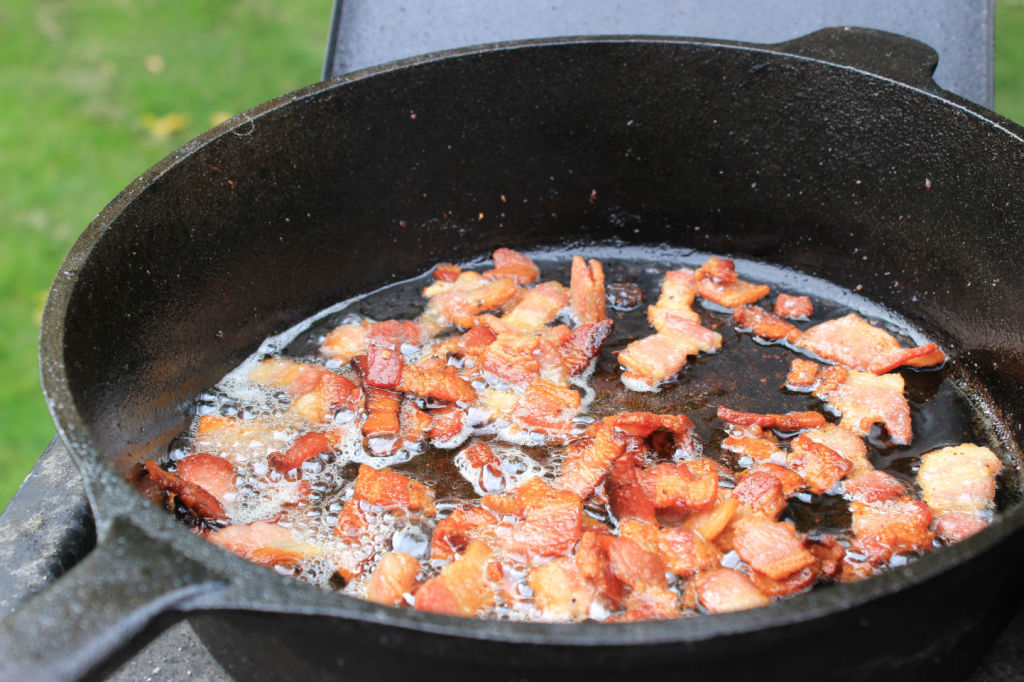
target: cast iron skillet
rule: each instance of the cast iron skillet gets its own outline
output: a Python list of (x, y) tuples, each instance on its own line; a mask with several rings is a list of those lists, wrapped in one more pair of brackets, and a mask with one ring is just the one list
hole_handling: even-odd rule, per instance
[(622, 625), (551, 625), (469, 620), (385, 608), (312, 588), (241, 561), (200, 539), (146, 501), (124, 480), (143, 456), (160, 452), (188, 420), (190, 402), (256, 348), (260, 340), (337, 301), (422, 272), (430, 264), (482, 256), (498, 246), (669, 244), (785, 265), (860, 292), (930, 333), (954, 357), (950, 375), (972, 395), (1002, 448), (1016, 459), (1024, 415), (1024, 340), (1016, 325), (1024, 316), (1024, 245), (1016, 231), (1024, 222), (1024, 129), (936, 88), (930, 78), (937, 55), (923, 44), (870, 30), (830, 29), (775, 47), (686, 39), (620, 37), (529, 41), (458, 50), (399, 62), (309, 87), (244, 113), (184, 146), (137, 179), (96, 218), (67, 256), (50, 294), (42, 327), (41, 362), (45, 393), (60, 433), (81, 467), (98, 524), (99, 546), (66, 576), (2, 622), (0, 677), (51, 679), (97, 675), (173, 619), (186, 615), (215, 655), (234, 675), (271, 677), (486, 678), (642, 677), (655, 675), (867, 678), (955, 676), (971, 663), (1020, 599), (1021, 511), (1019, 482), (1004, 488), (1002, 518), (974, 538), (868, 581), (816, 591), (760, 610), (711, 617)]

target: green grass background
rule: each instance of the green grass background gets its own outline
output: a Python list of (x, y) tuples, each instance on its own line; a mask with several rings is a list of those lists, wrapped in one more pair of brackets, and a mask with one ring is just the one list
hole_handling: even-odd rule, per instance
[[(39, 390), (36, 351), (39, 318), (47, 291), (60, 262), (77, 235), (117, 192), (160, 158), (224, 117), (319, 79), (331, 6), (330, 0), (79, 0), (15, 0), (0, 3), (0, 508), (5, 506), (55, 432)], [(996, 0), (996, 111), (1024, 124), (1024, 0)]]

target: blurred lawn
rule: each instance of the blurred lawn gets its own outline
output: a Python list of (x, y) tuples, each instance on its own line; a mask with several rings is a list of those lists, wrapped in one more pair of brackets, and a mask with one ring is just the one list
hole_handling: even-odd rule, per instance
[[(0, 448), (0, 508), (4, 507), (54, 433), (39, 389), (36, 359), (37, 327), (45, 296), (59, 263), (77, 235), (116, 193), (150, 165), (218, 120), (317, 79), (322, 64), (331, 0), (177, 0), (27, 0), (0, 4), (0, 108)], [(1024, 124), (1024, 0), (997, 0), (996, 110)]]

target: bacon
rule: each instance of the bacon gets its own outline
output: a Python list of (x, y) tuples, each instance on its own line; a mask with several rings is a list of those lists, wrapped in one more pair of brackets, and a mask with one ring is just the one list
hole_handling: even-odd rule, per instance
[(464, 424), (465, 414), (464, 410), (454, 405), (429, 410), (432, 420), (430, 430), (428, 434), (429, 438), (439, 441), (445, 441), (452, 440), (462, 432)]
[(786, 499), (783, 492), (783, 484), (776, 476), (764, 471), (755, 471), (747, 475), (732, 491), (732, 497), (755, 514), (760, 514), (772, 520), (777, 519), (786, 506)]
[(766, 285), (755, 285), (739, 279), (735, 272), (733, 260), (711, 257), (707, 262), (695, 271), (694, 276), (696, 284), (697, 293), (704, 298), (724, 306), (732, 308), (742, 305), (754, 303), (769, 294), (770, 288)]
[(796, 471), (781, 465), (770, 462), (763, 462), (750, 469), (746, 472), (739, 475), (741, 479), (758, 472), (769, 474), (777, 478), (782, 485), (782, 495), (787, 498), (808, 488), (807, 483)]
[(734, 549), (741, 558), (754, 569), (774, 580), (779, 580), (815, 563), (815, 557), (806, 548), (803, 541), (796, 536), (795, 528), (790, 523), (770, 521), (762, 518), (750, 517), (736, 522), (733, 543)]
[(726, 451), (735, 453), (759, 461), (778, 460), (783, 461), (786, 453), (779, 447), (777, 438), (770, 431), (762, 434), (760, 427), (754, 427), (750, 429), (731, 429), (729, 436), (722, 441), (721, 448)]
[(231, 463), (224, 458), (205, 453), (197, 453), (183, 458), (175, 463), (177, 475), (187, 483), (192, 484), (201, 488), (213, 496), (223, 504), (227, 495), (235, 493), (235, 472)]
[(724, 531), (734, 517), (740, 504), (740, 500), (720, 490), (713, 507), (707, 510), (690, 514), (685, 520), (682, 527), (695, 531), (708, 541), (714, 541), (716, 537)]
[(774, 580), (768, 576), (751, 569), (749, 578), (762, 593), (771, 598), (777, 598), (791, 595), (809, 588), (814, 582), (817, 576), (815, 566), (810, 566), (799, 570), (786, 577), (779, 580)]
[(629, 520), (620, 524), (620, 536), (633, 540), (645, 550), (659, 556), (667, 570), (681, 577), (686, 577), (696, 572), (719, 566), (722, 558), (721, 551), (714, 545), (692, 530), (683, 528), (660, 529), (650, 523), (636, 520)]
[(562, 365), (566, 373), (571, 376), (576, 376), (588, 368), (591, 362), (599, 353), (602, 345), (613, 329), (614, 324), (612, 320), (606, 319), (601, 321), (583, 324), (573, 329), (569, 338), (559, 346)]
[(562, 464), (561, 473), (555, 481), (555, 485), (576, 495), (581, 499), (587, 498), (605, 475), (613, 462), (623, 454), (624, 446), (614, 435), (613, 428), (603, 423), (591, 428), (591, 434), (574, 442), (568, 447)]
[(874, 373), (881, 374), (903, 364), (920, 367), (930, 366), (944, 362), (946, 356), (933, 344), (928, 344), (908, 354), (894, 337), (884, 330), (871, 324), (856, 313), (851, 313), (843, 317), (818, 324), (806, 330), (796, 343), (800, 347), (810, 351), (822, 358), (833, 361), (850, 369), (859, 370), (869, 370)]
[(662, 330), (655, 334), (630, 343), (618, 356), (619, 363), (628, 370), (623, 374), (623, 382), (629, 387), (630, 382), (639, 382), (652, 388), (678, 373), (685, 364), (688, 355), (696, 355), (700, 352), (711, 352), (721, 347), (721, 335), (674, 314), (665, 314)]
[(277, 452), (272, 453), (269, 458), (269, 464), (275, 470), (281, 473), (287, 472), (300, 466), (306, 461), (322, 453), (331, 452), (333, 447), (327, 436), (318, 432), (311, 432), (299, 436), (285, 453)]
[(801, 333), (799, 329), (790, 323), (775, 315), (755, 306), (742, 306), (735, 309), (733, 313), (733, 322), (739, 331), (750, 331), (757, 337), (772, 341), (784, 339), (792, 343), (798, 339)]
[(874, 469), (868, 458), (866, 445), (861, 437), (840, 426), (832, 424), (827, 424), (822, 427), (806, 431), (801, 435), (806, 438), (830, 448), (853, 464), (852, 472), (870, 471)]
[(988, 525), (987, 511), (992, 510), (996, 484), (996, 476), (1002, 468), (1002, 464), (996, 455), (987, 448), (970, 444), (961, 444), (940, 449), (925, 454), (922, 458), (917, 480), (922, 490), (924, 500), (936, 517), (936, 530), (941, 538), (949, 542), (955, 542), (974, 534)]
[(583, 533), (578, 544), (575, 557), (578, 570), (585, 581), (594, 588), (595, 598), (600, 600), (607, 608), (618, 608), (623, 598), (623, 588), (622, 581), (618, 579), (612, 569), (608, 551), (615, 538), (606, 532), (587, 531)]
[(328, 333), (320, 347), (320, 354), (343, 363), (347, 363), (357, 356), (365, 353), (368, 341), (368, 330), (369, 324), (348, 324), (339, 327)]
[(727, 568), (717, 568), (698, 574), (693, 580), (696, 596), (702, 606), (712, 613), (724, 613), (766, 606), (770, 603), (769, 598), (759, 590), (753, 582), (740, 572)]
[(190, 512), (203, 519), (215, 522), (223, 522), (227, 520), (227, 515), (220, 501), (211, 493), (195, 483), (188, 482), (178, 475), (164, 470), (153, 461), (147, 459), (144, 463), (145, 468), (151, 480), (159, 487), (175, 495)]
[(678, 464), (662, 463), (650, 469), (637, 471), (637, 477), (646, 494), (658, 509), (669, 509), (698, 511), (708, 509), (715, 504), (718, 488), (718, 474), (711, 460), (701, 458)]
[(676, 442), (688, 441), (692, 435), (693, 423), (686, 415), (656, 414), (649, 412), (629, 412), (627, 413), (620, 413), (604, 418), (603, 423), (619, 431), (632, 436), (648, 437), (661, 428), (672, 434)]
[(478, 358), (477, 367), (481, 372), (490, 374), (514, 386), (524, 386), (540, 375), (540, 363), (535, 354), (538, 348), (539, 340), (536, 336), (524, 336), (500, 333)]
[(401, 350), (402, 346), (420, 346), (423, 332), (422, 325), (414, 321), (387, 320), (371, 324), (367, 342), (372, 346), (380, 346), (397, 350)]
[(384, 455), (391, 454), (401, 447), (399, 436), (401, 426), (400, 421), (401, 402), (400, 394), (384, 389), (379, 389), (367, 387), (365, 391), (366, 395), (366, 407), (367, 415), (361, 426), (361, 431), (364, 436), (364, 448), (375, 455)]
[(811, 300), (808, 296), (795, 296), (783, 293), (780, 293), (777, 297), (774, 306), (774, 313), (780, 317), (791, 319), (808, 319), (813, 313), (813, 304)]
[(465, 551), (471, 541), (484, 536), (486, 529), (494, 527), (498, 523), (498, 519), (488, 510), (480, 507), (465, 505), (459, 505), (452, 513), (437, 524), (433, 533), (431, 548), (431, 560), (453, 560), (455, 556)]
[(519, 252), (506, 248), (499, 248), (493, 253), (494, 269), (484, 272), (483, 276), (488, 279), (510, 278), (518, 285), (523, 286), (531, 284), (539, 278), (539, 270), (533, 260)]
[(602, 264), (593, 258), (588, 262), (579, 256), (573, 256), (571, 270), (570, 293), (572, 315), (578, 324), (583, 324), (599, 322), (606, 319), (604, 275)]
[(416, 584), (416, 577), (420, 570), (420, 565), (416, 558), (404, 552), (390, 552), (382, 556), (370, 577), (365, 596), (367, 600), (375, 603), (393, 606), (401, 605), (404, 601), (404, 595), (413, 592)]
[(655, 505), (647, 495), (637, 479), (635, 464), (627, 454), (615, 461), (611, 469), (606, 487), (611, 509), (616, 519), (620, 522), (629, 519), (633, 519), (656, 523)]
[(397, 385), (397, 390), (425, 398), (432, 398), (446, 402), (467, 404), (476, 400), (477, 396), (476, 391), (470, 383), (459, 376), (456, 369), (450, 366), (442, 369), (426, 369), (413, 365), (406, 365), (401, 373), (401, 377)]
[(826, 422), (824, 416), (817, 412), (812, 411), (782, 414), (763, 414), (740, 412), (719, 405), (717, 412), (718, 418), (731, 423), (743, 426), (751, 426), (755, 425), (762, 428), (770, 428), (788, 432), (823, 426)]
[(392, 348), (383, 346), (369, 346), (366, 357), (366, 372), (364, 378), (365, 384), (378, 388), (395, 389), (403, 372), (404, 361), (401, 352)]
[(580, 395), (573, 389), (562, 387), (537, 378), (529, 384), (518, 402), (512, 415), (512, 422), (523, 429), (550, 435), (567, 435), (573, 430), (573, 420), (581, 404)]
[(319, 365), (297, 362), (281, 358), (267, 358), (255, 366), (248, 375), (249, 380), (261, 385), (287, 389), (293, 396), (301, 395), (315, 389), (322, 375), (329, 370)]
[(959, 542), (981, 531), (990, 524), (987, 520), (976, 514), (957, 511), (949, 511), (939, 514), (934, 521), (934, 528), (937, 536), (948, 543), (954, 543)]
[(315, 546), (296, 537), (291, 531), (276, 524), (264, 521), (257, 521), (249, 524), (239, 525), (230, 525), (205, 535), (207, 540), (251, 562), (264, 566), (291, 565), (315, 556), (318, 550)]
[(430, 287), (423, 293), (431, 297), (421, 321), (426, 326), (428, 331), (437, 331), (450, 322), (471, 328), (473, 317), (483, 312), (498, 309), (514, 297), (519, 291), (512, 279), (506, 277), (492, 281), (484, 279), (477, 273), (463, 272), (453, 284), (443, 283), (445, 287)]
[(835, 578), (841, 570), (846, 551), (832, 535), (824, 535), (816, 541), (807, 540), (806, 547), (816, 558), (816, 572), (822, 577), (828, 579)]
[(820, 371), (815, 395), (827, 401), (832, 408), (843, 416), (839, 425), (857, 435), (868, 435), (873, 424), (880, 423), (886, 427), (894, 443), (901, 445), (908, 445), (913, 437), (909, 405), (903, 394), (904, 380), (899, 374), (888, 374), (879, 376), (857, 371), (848, 371), (838, 367), (828, 367)]
[(403, 475), (387, 469), (376, 469), (361, 463), (354, 484), (353, 500), (362, 501), (379, 508), (388, 509), (402, 509), (414, 512), (421, 512), (429, 516), (435, 514), (434, 497), (434, 490)]
[(653, 587), (667, 589), (666, 568), (664, 563), (657, 554), (644, 550), (637, 542), (625, 537), (620, 537), (612, 540), (608, 548), (608, 554), (612, 570), (616, 577), (635, 591), (642, 591)]
[(790, 454), (787, 459), (787, 464), (796, 471), (807, 483), (812, 493), (825, 494), (852, 469), (852, 463), (834, 450), (801, 435), (792, 441)]
[(856, 501), (850, 503), (853, 530), (856, 536), (851, 548), (866, 555), (870, 562), (879, 562), (887, 560), (893, 555), (909, 552), (924, 552), (931, 549), (934, 535), (929, 528), (933, 518), (928, 506), (922, 501), (907, 496), (890, 501), (871, 505)]
[(432, 426), (432, 417), (427, 413), (421, 410), (410, 400), (406, 399), (402, 403), (400, 411), (400, 428), (399, 439), (405, 447), (414, 446), (427, 438)]
[(554, 320), (558, 313), (569, 304), (569, 295), (565, 287), (558, 282), (551, 281), (541, 283), (526, 291), (512, 309), (501, 318), (503, 322), (519, 330), (530, 332), (539, 331)]
[(681, 268), (677, 270), (670, 270), (665, 273), (659, 298), (655, 305), (648, 307), (648, 322), (659, 332), (664, 329), (667, 315), (672, 314), (691, 322), (699, 324), (700, 320), (699, 315), (691, 308), (696, 295), (696, 286), (693, 271), (687, 268)]
[(813, 361), (796, 358), (791, 361), (790, 369), (787, 375), (786, 382), (786, 387), (792, 390), (800, 390), (813, 388), (817, 381), (818, 372), (821, 366), (817, 363)]
[[(439, 576), (426, 580), (415, 593), (415, 610), (468, 617), (476, 615), (482, 608), (493, 605), (497, 597), (495, 586), (495, 573), (500, 571), (500, 565), (494, 562), (492, 550), (483, 542), (475, 541), (470, 543), (464, 555), (442, 568)], [(491, 567), (496, 566), (498, 571)]]
[(903, 483), (889, 474), (875, 470), (862, 470), (848, 477), (844, 483), (844, 495), (847, 499), (854, 500), (868, 504), (875, 504), (897, 499), (906, 495), (907, 490)]
[(582, 576), (574, 560), (568, 557), (559, 557), (548, 563), (534, 569), (529, 573), (528, 582), (534, 596), (534, 603), (546, 619), (571, 620), (581, 618), (587, 615), (594, 597), (595, 590)]
[(315, 389), (295, 398), (290, 407), (291, 412), (300, 416), (309, 422), (315, 424), (323, 423), (333, 416), (337, 410), (357, 411), (362, 401), (362, 393), (352, 380), (325, 370), (320, 376)]
[(467, 356), (476, 357), (495, 341), (497, 336), (486, 324), (478, 324), (459, 337), (458, 342), (458, 350), (462, 355)]
[(569, 553), (576, 544), (582, 534), (582, 500), (571, 493), (554, 487), (538, 478), (531, 478), (514, 490), (510, 495), (485, 495), (481, 500), (482, 505), (495, 513), (514, 516), (518, 521), (512, 524), (511, 534), (503, 543), (503, 549), (514, 556), (530, 561), (539, 557), (563, 556)]
[(456, 457), (456, 464), (465, 476), (468, 472), (463, 470), (463, 462), (469, 465), (477, 477), (476, 487), (488, 493), (500, 493), (505, 491), (506, 483), (502, 462), (487, 443), (478, 441), (461, 451)]
[(437, 264), (434, 270), (433, 275), (436, 280), (444, 282), (455, 282), (462, 271), (461, 267), (447, 263)]

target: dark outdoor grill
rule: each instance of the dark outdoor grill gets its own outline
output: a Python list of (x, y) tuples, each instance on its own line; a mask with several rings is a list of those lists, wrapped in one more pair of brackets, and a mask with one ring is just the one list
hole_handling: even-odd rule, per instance
[[(756, 2), (715, 3), (713, 8), (697, 2), (640, 1), (633, 3), (562, 2), (556, 11), (544, 2), (499, 3), (495, 2), (461, 3), (456, 0), (433, 2), (430, 7), (377, 0), (346, 0), (344, 10), (336, 0), (324, 71), (325, 78), (380, 62), (434, 50), (498, 40), (558, 35), (635, 34), (698, 35), (763, 42), (789, 39), (827, 25), (863, 25), (905, 34), (935, 46), (942, 58), (935, 78), (943, 87), (989, 107), (992, 102), (992, 1), (934, 4), (916, 0), (904, 3), (874, 2), (851, 3), (790, 1), (785, 11), (768, 9)], [(59, 439), (54, 439), (0, 520), (0, 615), (65, 572), (95, 545), (95, 531), (80, 475)], [(110, 679), (232, 679), (197, 638), (188, 622), (182, 622), (158, 637), (111, 675)], [(1020, 610), (969, 679), (973, 682), (1022, 678), (1024, 667), (1024, 610)]]

